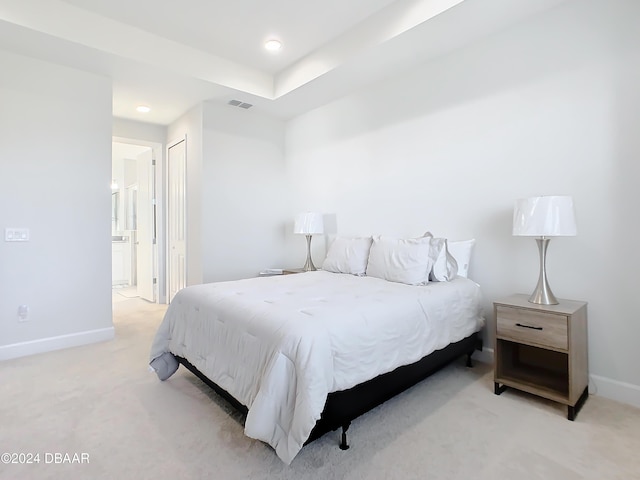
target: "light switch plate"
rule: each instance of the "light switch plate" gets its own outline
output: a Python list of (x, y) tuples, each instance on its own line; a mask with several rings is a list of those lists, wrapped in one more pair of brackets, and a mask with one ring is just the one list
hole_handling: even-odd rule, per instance
[(5, 228), (5, 241), (10, 242), (25, 242), (29, 241), (29, 237), (30, 233), (28, 228)]

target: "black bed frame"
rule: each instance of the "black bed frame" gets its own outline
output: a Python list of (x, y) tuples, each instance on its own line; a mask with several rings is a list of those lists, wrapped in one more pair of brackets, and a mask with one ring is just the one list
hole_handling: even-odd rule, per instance
[[(344, 450), (349, 448), (346, 436), (351, 421), (426, 378), (458, 358), (467, 355), (467, 366), (472, 368), (471, 356), (475, 350), (482, 350), (482, 341), (477, 332), (460, 341), (453, 343), (442, 349), (434, 351), (417, 362), (409, 365), (399, 367), (392, 372), (386, 373), (344, 391), (329, 393), (324, 409), (321, 415), (305, 444), (309, 443), (327, 433), (342, 427), (342, 434), (340, 448)], [(248, 411), (247, 407), (238, 402), (235, 398), (208, 378), (185, 358), (176, 356), (177, 360), (225, 399), (239, 411), (246, 415)]]

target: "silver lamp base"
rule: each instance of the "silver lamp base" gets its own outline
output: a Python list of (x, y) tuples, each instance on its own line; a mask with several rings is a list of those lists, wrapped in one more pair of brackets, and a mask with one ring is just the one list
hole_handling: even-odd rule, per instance
[(560, 303), (558, 301), (552, 292), (548, 283), (546, 273), (546, 253), (549, 242), (550, 239), (545, 237), (536, 238), (536, 240), (538, 247), (540, 259), (540, 271), (537, 285), (534, 291), (528, 300), (531, 303), (543, 305), (554, 305)]
[(307, 234), (306, 236), (307, 242), (307, 258), (304, 266), (303, 267), (303, 271), (316, 271), (317, 269), (313, 263), (311, 255), (311, 241), (312, 235)]

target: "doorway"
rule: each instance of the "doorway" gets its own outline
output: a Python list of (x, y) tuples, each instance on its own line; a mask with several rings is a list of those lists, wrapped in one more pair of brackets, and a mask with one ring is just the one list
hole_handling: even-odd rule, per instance
[(152, 302), (158, 302), (159, 297), (158, 286), (157, 219), (156, 203), (156, 152), (152, 145), (130, 140), (114, 138), (112, 146), (112, 284), (115, 294), (128, 298), (139, 298)]

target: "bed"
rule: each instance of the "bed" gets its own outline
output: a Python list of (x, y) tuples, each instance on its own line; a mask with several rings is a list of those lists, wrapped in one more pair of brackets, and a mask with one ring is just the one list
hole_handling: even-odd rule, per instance
[(415, 383), (456, 358), (471, 354), (479, 345), (478, 331), (483, 327), (480, 287), (469, 279), (457, 275), (449, 281), (412, 285), (376, 277), (320, 270), (296, 274), (213, 283), (188, 287), (178, 292), (169, 307), (152, 344), (151, 363), (161, 379), (169, 378), (180, 362), (246, 413), (245, 435), (268, 443), (285, 463), (289, 464), (304, 445), (328, 431), (343, 427), (341, 448), (347, 448), (345, 431), (353, 419)]

